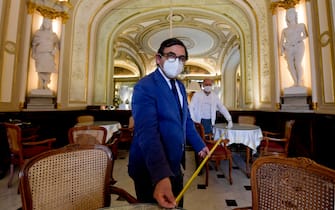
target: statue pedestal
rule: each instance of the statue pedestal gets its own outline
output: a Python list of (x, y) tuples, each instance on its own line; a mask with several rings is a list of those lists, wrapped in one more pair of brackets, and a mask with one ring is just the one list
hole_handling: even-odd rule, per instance
[(120, 104), (118, 108), (118, 110), (130, 110), (130, 108), (129, 104)]
[(51, 90), (47, 89), (35, 89), (31, 91), (29, 96), (26, 99), (26, 109), (29, 110), (54, 110), (56, 106), (56, 98)]
[(284, 110), (297, 111), (306, 110), (310, 110), (311, 108), (311, 102), (312, 104), (311, 96), (308, 95), (308, 92), (306, 87), (296, 86), (298, 87), (292, 87), (286, 88), (285, 87), (283, 96), (281, 98), (281, 109)]

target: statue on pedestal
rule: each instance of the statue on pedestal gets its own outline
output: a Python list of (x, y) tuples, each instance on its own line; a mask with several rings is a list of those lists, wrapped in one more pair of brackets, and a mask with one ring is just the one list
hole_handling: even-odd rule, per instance
[(119, 109), (124, 110), (129, 110), (129, 100), (128, 102), (129, 94), (129, 87), (127, 86), (121, 86), (119, 89), (119, 95), (121, 100), (121, 104), (119, 104)]
[(51, 73), (56, 72), (55, 55), (57, 49), (59, 49), (59, 40), (55, 32), (52, 31), (52, 23), (50, 19), (44, 18), (40, 29), (36, 31), (33, 37), (32, 46), (32, 57), (35, 61), (36, 72), (38, 72), (38, 76), (40, 81), (42, 85), (42, 89), (48, 89), (48, 85), (50, 82)]
[(289, 8), (286, 12), (286, 17), (287, 27), (283, 29), (281, 36), (281, 54), (285, 53), (284, 54), (288, 64), (288, 68), (294, 82), (294, 86), (303, 86), (303, 69), (301, 64), (304, 54), (305, 48), (303, 40), (307, 37), (307, 31), (304, 23), (297, 23), (297, 13), (295, 8)]

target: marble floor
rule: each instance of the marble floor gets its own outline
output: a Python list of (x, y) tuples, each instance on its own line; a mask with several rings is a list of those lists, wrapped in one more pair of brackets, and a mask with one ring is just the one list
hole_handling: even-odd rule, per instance
[[(190, 186), (184, 195), (184, 209), (191, 210), (226, 210), (233, 209), (237, 207), (250, 206), (251, 202), (250, 179), (248, 179), (245, 173), (241, 169), (245, 168), (244, 162), (239, 154), (234, 152), (233, 159), (234, 159), (232, 175), (233, 183), (231, 186), (226, 178), (224, 174), (228, 174), (228, 161), (222, 161), (218, 171), (210, 170), (209, 185), (206, 189), (204, 186), (205, 182), (205, 173), (196, 177), (192, 182)], [(21, 200), (20, 196), (17, 192), (18, 188), (18, 179), (15, 175), (14, 184), (11, 188), (7, 188), (8, 174), (6, 177), (0, 180), (0, 209), (11, 210), (18, 210), (21, 206)], [(127, 173), (127, 159), (128, 155), (127, 150), (119, 150), (118, 158), (115, 162), (114, 171), (114, 178), (118, 181), (115, 185), (124, 189), (133, 195), (135, 195), (133, 184)], [(187, 151), (186, 158), (185, 184), (193, 174), (195, 170), (194, 151)], [(119, 201), (117, 196), (112, 195), (112, 206), (120, 206), (128, 204), (124, 201)], [(16, 173), (18, 173), (18, 169), (16, 169)]]

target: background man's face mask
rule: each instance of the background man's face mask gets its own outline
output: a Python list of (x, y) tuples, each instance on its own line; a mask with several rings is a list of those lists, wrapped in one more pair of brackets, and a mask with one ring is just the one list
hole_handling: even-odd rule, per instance
[(212, 88), (212, 86), (204, 86), (204, 91), (207, 92), (211, 92)]

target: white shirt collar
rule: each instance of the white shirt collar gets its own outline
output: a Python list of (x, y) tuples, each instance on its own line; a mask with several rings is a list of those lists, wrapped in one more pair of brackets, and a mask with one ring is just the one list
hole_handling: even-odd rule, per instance
[(165, 75), (159, 66), (158, 69), (161, 74), (166, 81), (170, 88), (173, 88), (171, 86), (170, 79), (167, 77)]

